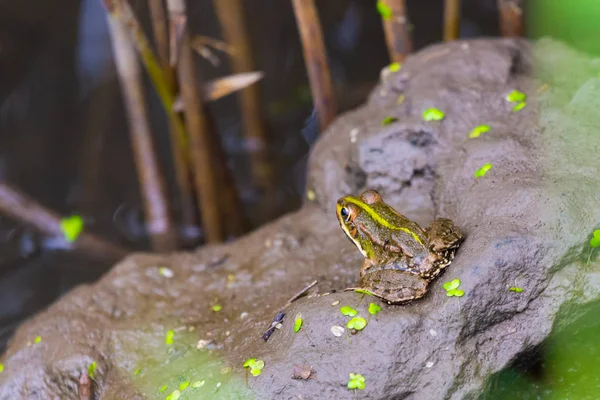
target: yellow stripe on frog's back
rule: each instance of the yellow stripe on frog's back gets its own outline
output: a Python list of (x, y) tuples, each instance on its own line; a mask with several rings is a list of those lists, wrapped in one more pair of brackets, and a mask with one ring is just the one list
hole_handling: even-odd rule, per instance
[(356, 198), (348, 196), (344, 199), (351, 203), (355, 204), (360, 207), (364, 210), (375, 220), (381, 225), (393, 230), (399, 230), (404, 231), (412, 235), (412, 236), (420, 245), (424, 245), (423, 244), (420, 238), (414, 232), (407, 228), (398, 227), (389, 223), (390, 222), (383, 218), (374, 210), (367, 204), (360, 200)]

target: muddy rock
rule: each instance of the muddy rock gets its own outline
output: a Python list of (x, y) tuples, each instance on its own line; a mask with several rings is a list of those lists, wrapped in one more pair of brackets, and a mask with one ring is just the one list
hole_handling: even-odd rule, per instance
[[(477, 398), (489, 376), (543, 341), (551, 331), (554, 318), (562, 306), (600, 299), (597, 254), (590, 257), (589, 235), (600, 226), (600, 188), (597, 106), (600, 87), (596, 62), (549, 39), (533, 44), (518, 40), (477, 40), (432, 46), (410, 57), (398, 72), (383, 71), (381, 82), (363, 107), (339, 117), (319, 140), (311, 155), (307, 189), (316, 196), (298, 210), (230, 244), (204, 247), (195, 252), (161, 256), (138, 254), (126, 258), (95, 284), (78, 288), (21, 326), (1, 360), (0, 399), (78, 399), (77, 388), (81, 374), (92, 374), (94, 399), (162, 399), (179, 389), (182, 398), (267, 399), (446, 399)], [(467, 235), (450, 268), (432, 284), (426, 297), (409, 305), (391, 306), (343, 289), (355, 283), (362, 256), (344, 236), (334, 216), (335, 202), (342, 195), (359, 192), (367, 187), (379, 190), (385, 200), (409, 217), (426, 226), (436, 217), (450, 217)], [(281, 325), (266, 343), (261, 337), (285, 302), (314, 279), (319, 284), (287, 308)], [(354, 307), (369, 323), (355, 335), (345, 326), (349, 319), (338, 311), (344, 304)], [(527, 94), (526, 106), (518, 112), (504, 97), (515, 88)], [(441, 284), (459, 277), (464, 297), (448, 297)], [(433, 106), (446, 113), (442, 121), (423, 122), (422, 111)], [(350, 372), (365, 376), (365, 389), (353, 391), (347, 388)], [(292, 379), (297, 363), (311, 369), (310, 379)], [(491, 130), (474, 139), (467, 138), (473, 127), (487, 123)], [(249, 357), (264, 361), (263, 369), (242, 366)], [(493, 165), (484, 177), (473, 175), (485, 162)], [(370, 301), (382, 305), (376, 316), (367, 312)], [(294, 332), (295, 319), (302, 318), (301, 330)], [(383, 126), (385, 117), (395, 117), (398, 121)]]

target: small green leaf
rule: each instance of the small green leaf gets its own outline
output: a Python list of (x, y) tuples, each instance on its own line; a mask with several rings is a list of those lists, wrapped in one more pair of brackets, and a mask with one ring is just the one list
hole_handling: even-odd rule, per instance
[(167, 385), (164, 385), (159, 388), (159, 393), (163, 393), (168, 387)]
[(600, 230), (595, 230), (593, 233), (593, 237), (599, 239), (600, 239)]
[(182, 391), (183, 391), (190, 385), (190, 381), (183, 381), (185, 382), (181, 382), (179, 386), (179, 390)]
[(461, 283), (459, 279), (454, 279), (451, 281), (445, 282), (443, 285), (444, 289), (447, 291), (449, 291), (458, 288), (460, 284)]
[(389, 68), (388, 66), (390, 72), (396, 72), (400, 71), (401, 68), (401, 64), (399, 62), (395, 62), (391, 64), (390, 63)]
[(222, 308), (222, 306), (218, 304), (216, 304), (211, 307), (212, 311), (217, 312), (219, 312)]
[(172, 345), (174, 341), (174, 337), (175, 333), (173, 330), (168, 330), (165, 337), (165, 344), (168, 345)]
[(261, 373), (261, 370), (260, 369), (252, 368), (250, 371), (251, 374), (256, 377), (257, 375), (258, 377)]
[(357, 310), (349, 306), (344, 306), (340, 308), (340, 311), (343, 315), (353, 317), (357, 315)]
[(519, 293), (523, 292), (523, 289), (519, 287), (510, 287), (509, 290), (513, 292)]
[(476, 138), (480, 136), (482, 134), (490, 131), (490, 126), (488, 125), (482, 124), (484, 125), (480, 125), (474, 128), (469, 135), (469, 138)]
[(517, 103), (524, 102), (527, 98), (526, 94), (517, 90), (513, 90), (513, 91), (509, 93), (506, 97), (506, 100), (513, 103)]
[(42, 341), (42, 337), (41, 336), (37, 336), (34, 340), (35, 345), (36, 344), (38, 344)]
[(255, 364), (256, 360), (256, 358), (250, 358), (246, 360), (243, 365), (244, 368), (251, 367)]
[(391, 18), (393, 15), (392, 9), (386, 4), (384, 0), (378, 0), (376, 6), (379, 13), (382, 17), (382, 18), (386, 20)]
[(347, 327), (350, 329), (361, 330), (367, 325), (367, 322), (364, 318), (360, 317), (354, 317), (347, 323)]
[(254, 368), (262, 370), (263, 369), (265, 364), (263, 360), (258, 360), (254, 363), (253, 368)]
[(61, 230), (63, 233), (65, 240), (71, 243), (76, 240), (83, 230), (84, 226), (83, 218), (78, 215), (74, 215), (61, 219), (60, 224)]
[(139, 368), (134, 371), (134, 376), (137, 376), (142, 370), (142, 368)]
[(387, 116), (381, 121), (381, 125), (384, 126), (386, 126), (398, 121), (398, 118), (389, 116)]
[(485, 176), (490, 169), (492, 168), (492, 164), (490, 163), (486, 163), (476, 171), (474, 175), (475, 177), (476, 178)]
[(180, 398), (181, 394), (182, 393), (178, 390), (176, 390), (171, 393), (171, 394), (166, 397), (166, 400), (177, 400)]
[(452, 289), (447, 292), (447, 296), (452, 297), (452, 296), (461, 297), (464, 295), (464, 291), (460, 289)]
[(369, 305), (368, 312), (373, 315), (377, 314), (381, 309), (381, 308), (379, 305), (374, 303), (370, 303)]
[(436, 108), (430, 108), (424, 111), (422, 116), (424, 121), (439, 121), (444, 119), (445, 115), (442, 111)]
[(591, 247), (593, 248), (600, 247), (600, 230), (596, 230), (595, 232), (594, 230), (593, 236), (590, 240), (589, 242)]
[(0, 364), (0, 372), (1, 374), (4, 370), (4, 366), (1, 362)]
[(524, 101), (517, 103), (512, 109), (513, 112), (515, 112), (519, 111), (525, 107), (526, 106), (526, 102)]
[(205, 380), (201, 380), (203, 381), (196, 381), (192, 384), (192, 388), (197, 388), (201, 387), (205, 384)]
[(358, 389), (363, 390), (365, 387), (365, 378), (363, 375), (359, 374), (350, 373), (349, 376), (349, 380), (346, 386), (350, 389)]
[(303, 322), (301, 316), (297, 316), (295, 320), (294, 327), (294, 332), (296, 333), (301, 329)]
[(88, 366), (88, 374), (90, 378), (94, 378), (94, 375), (97, 368), (97, 363), (98, 362), (94, 361)]

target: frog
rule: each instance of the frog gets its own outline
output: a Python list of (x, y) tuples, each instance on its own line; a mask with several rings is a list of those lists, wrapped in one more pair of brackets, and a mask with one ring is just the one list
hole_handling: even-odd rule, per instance
[(453, 260), (456, 252), (464, 240), (464, 233), (449, 218), (436, 218), (427, 228), (423, 228), (417, 223), (401, 214), (384, 201), (377, 190), (367, 189), (359, 196), (343, 196), (336, 203), (336, 213), (340, 226), (348, 239), (356, 246), (364, 258), (359, 274), (356, 287), (347, 290), (361, 290), (381, 298), (389, 304), (399, 304), (422, 298), (427, 293), (429, 285)]

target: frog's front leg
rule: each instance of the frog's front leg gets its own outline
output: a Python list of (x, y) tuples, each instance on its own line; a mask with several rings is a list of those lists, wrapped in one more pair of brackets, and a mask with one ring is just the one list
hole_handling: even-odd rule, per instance
[(401, 271), (390, 269), (378, 269), (372, 270), (360, 277), (358, 281), (358, 289), (362, 289), (367, 291), (391, 304), (397, 304), (421, 298), (427, 293), (428, 281), (415, 274), (405, 271)]
[(438, 253), (457, 248), (465, 236), (457, 226), (455, 226), (452, 220), (445, 218), (438, 218), (431, 224), (427, 231), (431, 250)]

